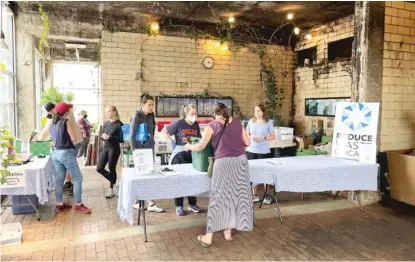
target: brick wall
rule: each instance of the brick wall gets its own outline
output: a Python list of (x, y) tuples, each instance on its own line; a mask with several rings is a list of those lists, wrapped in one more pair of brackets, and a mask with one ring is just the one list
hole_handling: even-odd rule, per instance
[(311, 30), (312, 40), (301, 40), (296, 48), (297, 51), (313, 47), (317, 48), (316, 64), (310, 67), (299, 67), (295, 69), (295, 95), (294, 99), (295, 111), (294, 119), (296, 124), (296, 134), (306, 134), (311, 132), (310, 123), (312, 119), (324, 119), (325, 131), (329, 130), (326, 126), (328, 120), (335, 119), (331, 117), (311, 117), (305, 116), (305, 98), (351, 97), (351, 70), (350, 61), (334, 62), (327, 62), (328, 54), (328, 43), (346, 38), (353, 37), (354, 33), (354, 15), (352, 15), (317, 27)]
[[(167, 94), (171, 95), (180, 94), (197, 94), (207, 90), (209, 94), (233, 97), (239, 105), (243, 114), (253, 116), (254, 105), (265, 100), (265, 91), (260, 85), (260, 62), (259, 55), (246, 48), (240, 48), (234, 51), (224, 51), (215, 47), (215, 42), (202, 40), (196, 42), (192, 39), (183, 37), (164, 36), (160, 35), (149, 37), (147, 35), (130, 33), (115, 33), (103, 32), (101, 52), (101, 58), (103, 82), (103, 106), (114, 105), (118, 107), (123, 121), (127, 121), (139, 107), (139, 98), (142, 90), (152, 95)], [(284, 47), (278, 46), (273, 46), (268, 53), (272, 59), (272, 64), (276, 73), (278, 87), (285, 88), (285, 97), (282, 114), (284, 122), (288, 120), (291, 106), (294, 60), (295, 54)], [(202, 64), (204, 56), (211, 56), (214, 60), (214, 69), (205, 69)], [(144, 77), (140, 81), (140, 75)]]
[(385, 151), (389, 150), (415, 148), (415, 3), (403, 2), (385, 2), (385, 33), (383, 69), (382, 103), (381, 122), (381, 151)]

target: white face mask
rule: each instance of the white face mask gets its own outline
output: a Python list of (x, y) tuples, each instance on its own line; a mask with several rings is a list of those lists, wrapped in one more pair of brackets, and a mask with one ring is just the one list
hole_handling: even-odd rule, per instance
[(190, 122), (195, 123), (196, 121), (196, 116), (188, 116), (187, 118)]

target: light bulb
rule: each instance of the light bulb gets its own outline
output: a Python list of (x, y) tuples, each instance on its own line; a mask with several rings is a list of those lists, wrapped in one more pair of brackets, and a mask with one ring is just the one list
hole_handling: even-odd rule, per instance
[(223, 51), (229, 50), (229, 49), (228, 45), (224, 45), (222, 48), (222, 50), (225, 50)]
[(294, 28), (294, 32), (297, 36), (298, 35), (300, 31), (301, 30), (297, 27)]
[(287, 19), (290, 20), (292, 20), (294, 17), (293, 13), (288, 13), (287, 15)]
[(235, 18), (234, 17), (230, 17), (228, 20), (229, 23), (234, 23), (235, 22)]
[(307, 40), (311, 40), (312, 38), (311, 34), (306, 34), (305, 37)]
[(159, 31), (159, 24), (155, 22), (153, 23), (152, 23), (150, 28), (152, 29), (150, 30), (157, 32), (155, 31)]
[(220, 46), (220, 43), (218, 42), (216, 42), (215, 45), (216, 48)]

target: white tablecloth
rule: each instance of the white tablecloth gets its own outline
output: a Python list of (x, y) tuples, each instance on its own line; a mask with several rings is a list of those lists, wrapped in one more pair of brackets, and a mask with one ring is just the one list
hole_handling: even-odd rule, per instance
[(281, 164), (275, 166), (274, 182), (276, 187), (276, 192), (319, 192), (335, 190), (338, 191), (353, 191), (357, 190), (378, 191), (378, 164), (373, 164), (359, 163), (358, 161), (321, 156), (304, 156), (300, 157), (295, 157), (279, 158), (272, 160)]
[[(276, 191), (303, 192), (319, 192), (333, 190), (362, 190), (377, 191), (377, 184), (378, 164), (363, 164), (356, 161), (340, 159), (322, 156), (296, 157), (249, 160), (250, 180), (254, 185), (262, 183), (276, 185)], [(169, 199), (188, 196), (205, 195), (210, 191), (211, 179), (205, 173), (193, 169), (191, 164), (183, 164), (170, 166), (181, 174), (168, 176), (158, 173), (154, 173), (147, 175), (136, 175), (133, 168), (123, 168), (119, 190), (118, 211), (122, 220), (127, 220), (131, 225), (133, 222), (133, 200), (146, 200)]]
[(19, 172), (22, 173), (26, 173), (26, 186), (18, 188), (1, 188), (1, 195), (35, 195), (39, 198), (39, 203), (43, 205), (48, 199), (48, 190), (53, 189), (54, 179), (53, 175), (54, 171), (54, 167), (49, 155), (44, 158), (39, 158), (35, 157), (27, 164), (19, 166), (14, 166), (9, 168), (9, 171), (15, 173)]
[(179, 197), (199, 195), (210, 191), (211, 182), (211, 178), (206, 175), (206, 173), (193, 169), (191, 165), (174, 165), (174, 170), (183, 174), (175, 175), (166, 175), (156, 172), (146, 175), (136, 175), (133, 168), (123, 168), (121, 178), (119, 191), (118, 206), (117, 211), (119, 212), (121, 220), (127, 220), (131, 225), (133, 222), (133, 207), (132, 207), (134, 200), (147, 200), (170, 199)]

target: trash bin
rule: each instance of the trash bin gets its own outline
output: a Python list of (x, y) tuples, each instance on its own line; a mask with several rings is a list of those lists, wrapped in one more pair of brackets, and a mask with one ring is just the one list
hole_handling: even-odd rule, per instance
[[(11, 197), (12, 211), (13, 215), (35, 213), (36, 211), (30, 204), (25, 195), (12, 195)], [(38, 201), (38, 197), (35, 195), (30, 195), (28, 196), (34, 206), (38, 207), (39, 203)], [(28, 205), (23, 207), (22, 207), (17, 205)]]
[(132, 151), (130, 151), (124, 150), (123, 153), (123, 162), (122, 160), (123, 167), (128, 168), (134, 167), (133, 157), (132, 155)]
[[(207, 172), (209, 164), (208, 158), (213, 156), (213, 148), (211, 143), (210, 141), (204, 150), (199, 152), (193, 151), (192, 152), (192, 164), (193, 168), (199, 171), (206, 172)], [(194, 144), (199, 143), (200, 139), (202, 138), (192, 137), (191, 139), (191, 143)]]

